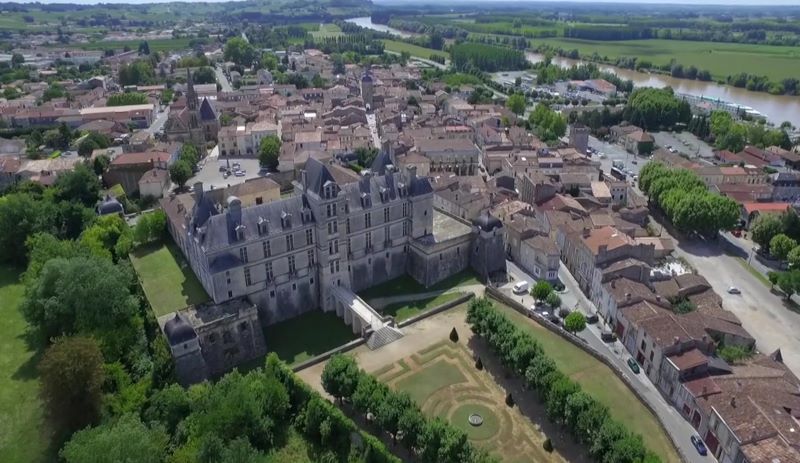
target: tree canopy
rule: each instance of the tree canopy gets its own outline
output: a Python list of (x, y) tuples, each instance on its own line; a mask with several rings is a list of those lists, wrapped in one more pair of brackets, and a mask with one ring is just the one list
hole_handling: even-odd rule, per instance
[(233, 37), (228, 39), (224, 47), (223, 55), (225, 60), (233, 62), (240, 66), (250, 66), (256, 58), (256, 51), (254, 47), (241, 37)]
[(548, 143), (554, 143), (566, 134), (567, 123), (566, 119), (560, 114), (554, 111), (547, 106), (541, 103), (536, 105), (534, 110), (529, 117), (529, 121), (535, 128), (536, 135), (542, 140)]
[(524, 94), (519, 93), (515, 93), (510, 96), (506, 102), (506, 106), (509, 110), (518, 115), (522, 115), (526, 108), (527, 103)]
[(170, 439), (161, 425), (157, 425), (151, 428), (144, 424), (139, 417), (133, 414), (126, 414), (115, 421), (93, 428), (88, 428), (75, 433), (65, 445), (60, 454), (67, 463), (113, 463), (128, 461), (135, 457), (135, 461), (139, 463), (162, 463)]
[(270, 135), (261, 139), (259, 147), (259, 161), (261, 166), (273, 170), (277, 169), (279, 162), (279, 158), (281, 146), (281, 140), (275, 135)]
[(691, 110), (688, 102), (678, 99), (670, 88), (659, 89), (646, 87), (635, 89), (630, 96), (623, 112), (624, 119), (631, 123), (647, 130), (656, 130), (660, 128), (670, 128), (679, 123), (688, 124), (691, 119)]

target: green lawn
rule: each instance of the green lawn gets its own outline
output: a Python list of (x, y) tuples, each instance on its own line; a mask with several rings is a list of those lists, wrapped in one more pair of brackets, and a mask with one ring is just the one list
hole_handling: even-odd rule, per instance
[(36, 368), (39, 356), (38, 345), (30, 345), (26, 336), (26, 323), (18, 307), (24, 290), (18, 279), (22, 271), (4, 266), (0, 268), (0, 316), (2, 320), (0, 327), (0, 462), (34, 462), (55, 461), (55, 457), (48, 454), (49, 440), (43, 420), (43, 410), (38, 395), (38, 374)]
[(291, 365), (296, 364), (340, 346), (356, 338), (349, 326), (333, 312), (323, 312), (319, 310), (312, 310), (302, 315), (270, 326), (264, 329), (264, 336), (268, 351), (274, 351), (280, 359)]
[(407, 392), (414, 401), (419, 404), (423, 404), (427, 398), (440, 389), (455, 384), (466, 382), (467, 380), (458, 367), (443, 360), (439, 360), (427, 365), (419, 371), (407, 377), (400, 380), (396, 383), (396, 388), (402, 391)]
[(668, 437), (663, 431), (656, 417), (643, 405), (629, 388), (616, 375), (612, 370), (581, 349), (500, 302), (493, 300), (495, 306), (517, 325), (532, 334), (541, 344), (544, 350), (558, 365), (561, 371), (580, 383), (583, 389), (609, 408), (611, 415), (627, 426), (629, 430), (641, 434), (647, 446), (657, 454), (666, 462), (679, 462), (680, 460)]
[[(482, 404), (476, 403), (468, 403), (461, 406), (455, 410), (449, 420), (451, 424), (465, 432), (470, 440), (479, 441), (485, 440), (493, 436), (498, 433), (500, 425), (500, 421), (495, 412), (490, 408)], [(482, 425), (478, 426), (471, 425), (468, 420), (470, 415), (475, 413), (479, 414), (483, 419)]]
[(676, 62), (686, 66), (693, 65), (700, 69), (708, 70), (714, 77), (723, 79), (729, 75), (745, 72), (766, 76), (774, 80), (798, 76), (800, 72), (800, 47), (792, 47), (746, 44), (668, 40), (594, 41), (565, 38), (543, 38), (533, 41), (537, 44), (548, 44), (568, 50), (577, 49), (582, 56), (588, 56), (595, 52), (602, 56), (606, 56), (612, 59), (619, 57), (637, 57), (641, 60), (646, 60), (658, 65), (667, 64), (674, 58)]
[(398, 53), (402, 53), (404, 51), (408, 52), (411, 56), (417, 57), (425, 59), (429, 59), (431, 55), (439, 55), (449, 60), (449, 57), (447, 53), (442, 51), (423, 47), (398, 41), (385, 39), (383, 42), (386, 50)]
[(427, 288), (420, 284), (410, 276), (406, 275), (370, 288), (357, 294), (368, 303), (370, 299), (408, 294), (415, 294), (445, 290), (461, 286), (479, 284), (480, 283), (475, 274), (468, 270), (452, 276)]
[[(78, 43), (74, 44), (75, 47), (86, 50), (98, 50), (113, 49), (120, 53), (126, 46), (133, 50), (137, 49), (142, 40), (129, 40), (127, 41), (101, 41), (86, 43)], [(173, 39), (163, 39), (147, 40), (149, 46), (151, 51), (168, 51), (188, 49), (191, 38), (177, 38)]]
[(132, 264), (142, 282), (143, 289), (154, 312), (157, 317), (182, 309), (190, 305), (198, 304), (208, 301), (209, 297), (185, 260), (177, 246), (170, 240), (166, 244), (162, 242), (148, 245), (137, 248), (131, 255)]
[(454, 292), (450, 293), (442, 294), (438, 296), (409, 302), (390, 304), (383, 308), (381, 313), (385, 315), (390, 315), (394, 317), (397, 323), (406, 320), (445, 303), (454, 300), (463, 295), (463, 293)]

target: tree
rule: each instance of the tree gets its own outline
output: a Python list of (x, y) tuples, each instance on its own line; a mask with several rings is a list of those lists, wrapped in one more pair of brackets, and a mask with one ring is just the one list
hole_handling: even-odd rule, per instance
[(782, 233), (775, 236), (770, 240), (769, 247), (770, 255), (779, 260), (785, 260), (790, 252), (797, 246), (797, 242), (793, 239)]
[(785, 272), (778, 273), (777, 286), (785, 293), (787, 300), (795, 293), (800, 292), (800, 270), (795, 269)]
[(11, 64), (13, 68), (19, 68), (25, 61), (25, 59), (23, 55), (19, 53), (13, 53), (11, 59)]
[(566, 133), (567, 123), (566, 119), (560, 114), (554, 111), (544, 104), (538, 103), (529, 117), (529, 123), (535, 126), (537, 136), (548, 143), (553, 143), (562, 137)]
[(110, 157), (104, 154), (100, 154), (102, 155), (97, 156), (92, 163), (93, 170), (98, 176), (103, 174), (107, 169), (110, 164)]
[(122, 217), (118, 215), (108, 215), (98, 218), (92, 226), (86, 229), (81, 236), (81, 244), (91, 251), (94, 255), (112, 259), (116, 262), (127, 257), (132, 248), (133, 242), (133, 237), (130, 228)]
[(133, 353), (143, 340), (142, 322), (138, 314), (138, 302), (129, 290), (134, 280), (128, 268), (116, 266), (108, 259), (93, 256), (89, 257), (57, 258), (46, 262), (37, 278), (27, 284), (20, 308), (26, 320), (45, 340), (64, 335), (84, 334), (93, 336), (99, 341), (105, 356), (112, 361)]
[(100, 416), (102, 397), (102, 385), (104, 380), (103, 357), (97, 342), (91, 338), (79, 337), (65, 337), (58, 339), (46, 350), (38, 367), (41, 386), (41, 394), (49, 419), (61, 430), (72, 432), (97, 422)]
[(155, 73), (152, 65), (148, 59), (140, 59), (126, 65), (122, 65), (118, 73), (119, 84), (123, 86), (132, 85), (144, 85), (154, 81), (155, 77)]
[(143, 414), (143, 418), (148, 422), (157, 422), (166, 426), (167, 431), (172, 435), (180, 422), (184, 420), (191, 412), (192, 402), (186, 390), (176, 383), (173, 383), (157, 391), (150, 397), (149, 404)]
[(227, 41), (224, 48), (224, 59), (235, 63), (240, 66), (249, 67), (253, 62), (256, 56), (256, 49), (240, 36), (229, 38)]
[(99, 179), (92, 169), (85, 163), (80, 163), (71, 171), (65, 172), (58, 176), (55, 185), (58, 198), (62, 200), (78, 202), (87, 207), (95, 207), (99, 199), (101, 186)]
[(259, 161), (261, 166), (271, 170), (277, 169), (279, 162), (279, 158), (281, 146), (281, 140), (275, 135), (270, 135), (261, 139), (259, 147)]
[(553, 290), (552, 286), (548, 281), (541, 280), (535, 284), (531, 291), (531, 295), (537, 300), (543, 301), (547, 299), (547, 298)]
[(161, 210), (157, 210), (153, 212), (141, 215), (135, 226), (133, 233), (133, 238), (136, 243), (142, 244), (158, 240), (166, 234), (166, 214)]
[(138, 53), (141, 55), (148, 55), (150, 54), (150, 50), (149, 43), (146, 41), (141, 41), (138, 47)]
[(800, 246), (796, 246), (787, 254), (787, 260), (791, 268), (800, 268)]
[(324, 369), (321, 378), (323, 387), (326, 391), (337, 399), (350, 398), (354, 393), (356, 389), (360, 372), (358, 366), (353, 358), (345, 355), (337, 354), (329, 360)]
[(124, 461), (135, 461), (139, 463), (158, 463), (162, 462), (167, 451), (169, 437), (161, 425), (156, 425), (152, 428), (147, 426), (134, 414), (125, 414), (116, 421), (93, 428), (87, 428), (76, 433), (65, 445), (59, 454), (68, 463), (82, 463), (86, 462), (101, 463), (114, 463)]
[(170, 178), (173, 183), (177, 184), (179, 188), (183, 188), (191, 176), (192, 174), (192, 169), (189, 164), (181, 160), (179, 160), (170, 166), (169, 171)]
[(545, 300), (548, 305), (554, 309), (556, 309), (560, 307), (562, 302), (560, 297), (555, 291), (551, 291), (547, 296)]
[(567, 331), (574, 333), (582, 331), (586, 326), (586, 318), (581, 312), (577, 311), (573, 311), (565, 318), (564, 322), (564, 326)]
[(455, 343), (458, 342), (459, 338), (457, 331), (455, 327), (453, 327), (450, 333), (449, 337), (451, 341)]
[(217, 83), (215, 71), (211, 67), (207, 66), (202, 66), (193, 72), (192, 77), (194, 84), (213, 84)]
[(122, 106), (131, 105), (146, 104), (148, 100), (145, 94), (137, 92), (126, 92), (124, 93), (119, 93), (111, 95), (107, 99), (106, 106)]
[(751, 236), (752, 240), (760, 246), (762, 250), (769, 250), (771, 240), (777, 235), (783, 233), (784, 227), (780, 217), (774, 214), (761, 214), (756, 219), (750, 228)]
[(526, 108), (527, 103), (524, 94), (521, 93), (511, 94), (506, 102), (506, 107), (514, 113), (518, 115), (522, 115)]

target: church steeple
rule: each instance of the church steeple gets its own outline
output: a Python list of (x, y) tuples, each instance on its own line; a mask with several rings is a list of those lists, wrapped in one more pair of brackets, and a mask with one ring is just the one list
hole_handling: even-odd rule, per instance
[(198, 109), (198, 99), (193, 83), (193, 79), (191, 73), (189, 69), (187, 69), (187, 91), (186, 96), (188, 109), (193, 111)]

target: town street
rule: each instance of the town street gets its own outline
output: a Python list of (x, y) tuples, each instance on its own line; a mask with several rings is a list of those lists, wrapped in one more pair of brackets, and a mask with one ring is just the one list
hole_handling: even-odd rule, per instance
[(164, 126), (168, 118), (169, 114), (170, 106), (166, 105), (163, 110), (157, 112), (156, 117), (153, 121), (151, 125), (145, 130), (151, 134), (156, 135)]
[(217, 82), (221, 85), (221, 92), (232, 92), (233, 90), (229, 80), (225, 75), (220, 65), (216, 65), (214, 69)]
[[(633, 374), (626, 363), (630, 355), (620, 342), (608, 343), (603, 342), (600, 337), (602, 326), (598, 325), (590, 325), (578, 336), (586, 341), (588, 346), (611, 362), (622, 371), (627, 372), (624, 376), (629, 380), (628, 384), (639, 393), (656, 413), (674, 442), (678, 444), (678, 451), (685, 460), (691, 463), (712, 463), (717, 460), (711, 455), (705, 457), (698, 454), (690, 440), (690, 436), (696, 433), (693, 427), (667, 402), (656, 388), (643, 373)], [(566, 291), (560, 294), (562, 306), (572, 309), (577, 307), (587, 315), (597, 312), (595, 306), (583, 295), (574, 279), (562, 263), (559, 270), (559, 279), (565, 285)], [(511, 288), (516, 281), (525, 280), (533, 285), (536, 279), (513, 263), (507, 260), (507, 272), (514, 280), (500, 289), (517, 299), (521, 299), (526, 307), (534, 305), (534, 298), (528, 294), (523, 296), (511, 294)]]
[[(784, 362), (795, 374), (800, 373), (800, 314), (789, 309), (781, 297), (772, 293), (769, 287), (755, 277), (742, 265), (744, 261), (737, 257), (727, 254), (718, 241), (680, 240), (672, 238), (676, 246), (675, 252), (677, 256), (683, 257), (696, 269), (698, 273), (706, 278), (715, 290), (722, 298), (724, 307), (734, 313), (742, 322), (743, 327), (748, 330), (756, 340), (759, 351), (768, 354), (780, 348)], [(741, 291), (740, 295), (728, 294), (727, 289), (733, 285)], [(663, 230), (662, 234), (667, 236), (667, 230)]]

